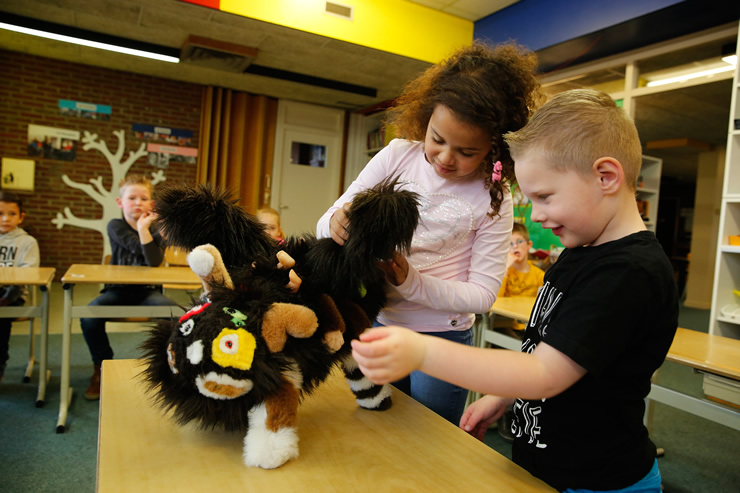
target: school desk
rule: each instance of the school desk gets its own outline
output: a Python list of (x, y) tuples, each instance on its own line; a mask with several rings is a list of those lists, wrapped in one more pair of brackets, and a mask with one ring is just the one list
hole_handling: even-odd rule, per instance
[(35, 305), (31, 300), (27, 300), (28, 305), (20, 306), (12, 306), (0, 307), (0, 315), (10, 318), (27, 317), (31, 318), (31, 333), (29, 362), (26, 369), (25, 378), (30, 379), (32, 373), (35, 357), (35, 332), (33, 328), (34, 318), (40, 318), (41, 328), (39, 367), (39, 384), (36, 402), (36, 407), (41, 407), (44, 403), (46, 388), (50, 373), (47, 369), (48, 353), (48, 333), (49, 293), (55, 272), (55, 268), (45, 267), (1, 267), (0, 272), (0, 285), (27, 285), (34, 289), (39, 289), (42, 295), (40, 304)]
[(471, 491), (532, 492), (555, 491), (509, 460), (399, 391), (393, 391), (393, 406), (388, 411), (370, 411), (359, 408), (341, 372), (337, 371), (300, 405), (298, 415), (299, 457), (271, 470), (244, 466), (242, 459), (244, 432), (230, 433), (177, 425), (153, 405), (151, 395), (145, 393), (145, 386), (137, 376), (142, 369), (140, 360), (108, 360), (103, 362), (98, 447), (97, 492), (206, 492), (357, 492)]
[[(688, 366), (698, 371), (712, 374), (740, 382), (740, 340), (718, 336), (682, 328), (678, 328), (672, 344), (665, 360)], [(740, 431), (740, 411), (735, 408), (715, 403), (709, 400), (697, 398), (660, 385), (654, 382), (648, 398), (730, 427)], [(476, 326), (476, 341), (481, 348), (487, 343), (513, 350), (520, 350), (522, 342), (513, 337), (490, 329), (492, 318), (498, 315), (527, 321), (536, 301), (534, 297), (499, 297), (488, 314), (484, 314)]]
[(72, 318), (117, 318), (140, 317), (164, 318), (181, 315), (183, 311), (179, 306), (103, 306), (73, 305), (73, 293), (75, 284), (119, 284), (134, 285), (191, 284), (199, 282), (198, 278), (188, 267), (153, 267), (86, 264), (72, 264), (62, 277), (64, 292), (64, 309), (60, 395), (60, 407), (57, 425), (57, 433), (64, 433), (69, 406), (72, 398), (73, 390), (69, 384), (71, 337)]

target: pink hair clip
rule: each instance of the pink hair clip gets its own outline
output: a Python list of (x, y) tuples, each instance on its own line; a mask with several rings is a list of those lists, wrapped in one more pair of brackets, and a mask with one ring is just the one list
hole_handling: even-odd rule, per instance
[(497, 161), (493, 166), (492, 180), (493, 182), (497, 182), (501, 180), (502, 165), (500, 161)]

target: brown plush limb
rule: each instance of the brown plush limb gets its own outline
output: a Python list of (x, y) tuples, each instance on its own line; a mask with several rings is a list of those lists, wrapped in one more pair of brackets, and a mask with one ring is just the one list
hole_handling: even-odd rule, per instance
[(264, 314), (262, 325), (262, 336), (271, 352), (278, 352), (283, 349), (288, 335), (299, 338), (307, 338), (314, 334), (318, 326), (318, 320), (315, 313), (305, 306), (286, 303), (274, 303), (268, 311)]
[(346, 335), (351, 339), (356, 338), (363, 332), (372, 326), (372, 323), (360, 306), (353, 302), (345, 300), (337, 303), (337, 307), (346, 325)]
[(268, 430), (275, 432), (282, 428), (289, 427), (295, 427), (297, 422), (297, 411), (299, 403), (299, 391), (291, 384), (284, 380), (278, 392), (268, 397), (265, 402), (267, 416), (265, 424)]
[(210, 293), (210, 286), (213, 284), (221, 284), (230, 289), (234, 289), (234, 285), (222, 259), (222, 257), (218, 249), (214, 245), (206, 244), (196, 247), (192, 252), (205, 252), (210, 254), (213, 259), (213, 266), (210, 273), (206, 275), (196, 272), (201, 278), (206, 293)]

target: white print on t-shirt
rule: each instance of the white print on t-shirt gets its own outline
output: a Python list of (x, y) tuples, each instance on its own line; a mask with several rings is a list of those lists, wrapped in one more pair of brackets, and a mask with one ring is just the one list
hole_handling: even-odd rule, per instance
[[(518, 398), (513, 406), (517, 409), (516, 418), (512, 425), (512, 431), (518, 438), (524, 435), (528, 436), (528, 443), (533, 444), (538, 448), (546, 448), (548, 444), (540, 442), (541, 427), (538, 421), (543, 408), (532, 401), (524, 401)], [(530, 318), (530, 327), (535, 328), (540, 336), (544, 337), (552, 314), (562, 297), (563, 293), (555, 289), (548, 281), (539, 290), (537, 299)], [(522, 351), (529, 354), (533, 353), (536, 347), (536, 343), (530, 337), (523, 340), (522, 345)], [(544, 398), (539, 402), (545, 402)]]
[(474, 214), (471, 205), (465, 200), (455, 195), (444, 193), (430, 193), (421, 185), (415, 182), (408, 182), (406, 188), (420, 194), (419, 223), (413, 237), (410, 255), (408, 259), (410, 264), (417, 269), (426, 268), (444, 259), (454, 252), (465, 240), (472, 231)]
[(523, 426), (516, 419), (512, 424), (512, 431), (516, 437), (520, 437), (525, 433), (528, 437), (528, 444), (535, 443), (536, 448), (546, 448), (547, 444), (539, 442), (540, 428), (538, 424), (538, 416), (543, 409), (539, 406), (533, 407), (530, 402), (525, 402), (518, 398), (514, 405), (519, 411), (520, 415), (524, 417), (524, 422)]
[(544, 337), (549, 322), (549, 318), (552, 312), (559, 302), (562, 297), (562, 292), (558, 292), (548, 281), (540, 288), (536, 302), (531, 315), (529, 323), (531, 327), (538, 327), (539, 337)]
[(14, 262), (18, 251), (18, 246), (2, 246), (0, 249), (0, 266), (5, 267), (10, 267), (14, 266)]

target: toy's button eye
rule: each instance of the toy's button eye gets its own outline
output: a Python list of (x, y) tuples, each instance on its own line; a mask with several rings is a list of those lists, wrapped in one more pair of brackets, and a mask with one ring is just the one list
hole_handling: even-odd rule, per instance
[(195, 323), (193, 319), (189, 319), (183, 323), (179, 328), (179, 329), (183, 336), (187, 336), (188, 335), (192, 332)]
[(243, 370), (250, 370), (256, 348), (256, 340), (254, 336), (244, 329), (232, 329), (224, 328), (212, 341), (211, 357), (213, 362), (223, 367), (231, 367)]
[(222, 337), (219, 342), (219, 349), (225, 354), (237, 354), (239, 349), (239, 339), (237, 334), (229, 334)]

